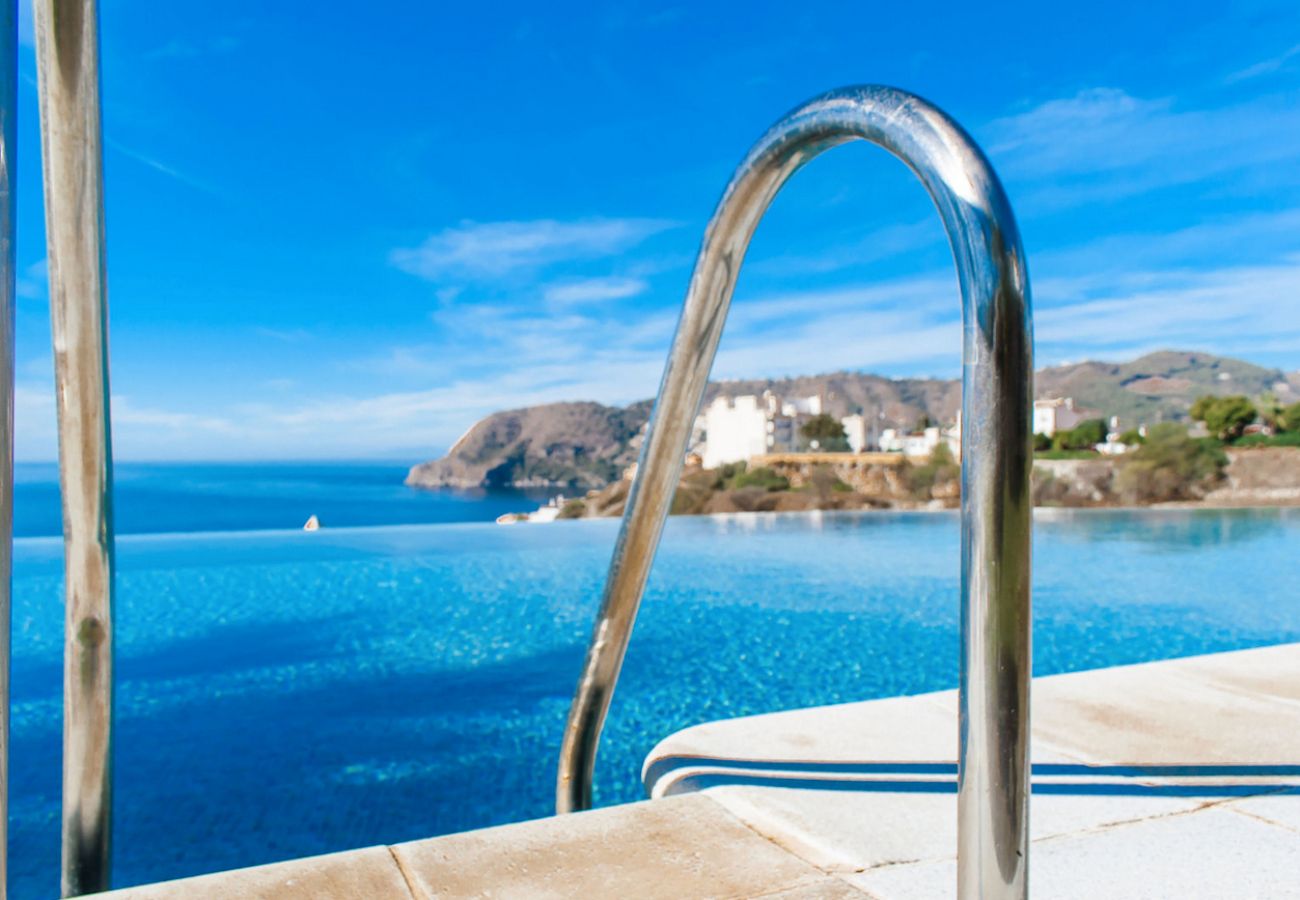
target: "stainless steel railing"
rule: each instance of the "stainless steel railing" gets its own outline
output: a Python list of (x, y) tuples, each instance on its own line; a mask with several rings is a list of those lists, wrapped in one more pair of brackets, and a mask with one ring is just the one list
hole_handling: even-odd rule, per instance
[(96, 0), (34, 0), (52, 328), (59, 430), (60, 475), (64, 526), (66, 615), (65, 630), (62, 891), (64, 897), (105, 890), (109, 886), (113, 685), (113, 533), (111, 507), (111, 454), (97, 6)]
[(0, 5), (0, 900), (7, 896), (8, 796), (8, 765), (10, 742), (10, 647), (13, 499), (13, 445), (15, 326), (15, 184), (17, 49), (17, 0), (1, 0)]
[(1002, 188), (987, 159), (960, 126), (923, 99), (885, 86), (838, 90), (815, 99), (784, 117), (755, 145), (732, 178), (706, 230), (669, 356), (610, 566), (601, 606), (564, 735), (557, 781), (557, 809), (561, 813), (589, 808), (596, 750), (646, 582), (678, 481), (694, 417), (698, 412), (743, 257), (756, 226), (777, 192), (792, 174), (827, 148), (859, 138), (880, 145), (907, 164), (926, 187), (945, 225), (958, 270), (963, 312), (961, 635), (958, 796), (958, 895), (963, 898), (1025, 898), (1027, 889), (1029, 768), (1028, 764), (1030, 652), (1030, 431), (1032, 327), (1027, 271), (1016, 224)]

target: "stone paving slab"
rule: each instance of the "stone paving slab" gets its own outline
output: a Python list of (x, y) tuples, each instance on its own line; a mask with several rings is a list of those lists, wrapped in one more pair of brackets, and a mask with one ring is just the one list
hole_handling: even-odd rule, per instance
[(348, 900), (456, 900), (472, 898), (505, 898), (509, 900), (567, 900), (571, 898), (642, 898), (660, 900), (691, 898), (799, 900), (864, 898), (863, 892), (791, 853), (754, 831), (710, 798), (698, 794), (622, 806), (412, 842), (286, 862), (112, 892), (98, 896), (120, 900), (230, 900), (237, 898)]
[[(125, 890), (110, 896), (140, 900), (255, 898), (520, 898), (771, 898), (775, 900), (899, 900), (953, 896), (955, 890), (956, 796), (944, 788), (955, 753), (955, 693), (942, 693), (712, 722), (662, 741), (646, 762), (653, 783), (689, 785), (682, 772), (703, 773), (724, 783), (691, 793), (603, 810)], [(1036, 679), (1033, 687), (1035, 788), (1031, 804), (1031, 889), (1035, 898), (1300, 898), (1300, 646), (1293, 645)], [(846, 764), (815, 789), (758, 783), (737, 761), (785, 766), (786, 775), (816, 768), (814, 762)], [(1143, 767), (1173, 764), (1191, 767), (1173, 774)], [(1260, 765), (1259, 773), (1222, 767)]]
[[(904, 863), (955, 858), (957, 841), (956, 794), (866, 793), (733, 786), (708, 789), (705, 793), (754, 829), (824, 870), (841, 874)], [(1194, 810), (1204, 802), (1196, 798), (1066, 796), (1035, 797), (1032, 802), (1030, 825), (1033, 840), (1097, 829), (1131, 820)]]
[[(1102, 764), (1203, 764), (1300, 762), (1300, 704), (1282, 696), (1287, 680), (1300, 678), (1300, 674), (1277, 668), (1279, 658), (1300, 657), (1294, 648), (1289, 654), (1245, 652), (1232, 654), (1233, 680), (1226, 683), (1225, 661), (1213, 666), (1184, 659), (1039, 679), (1034, 686), (1032, 724), (1035, 737), (1085, 761)], [(1251, 684), (1268, 684), (1267, 691), (1247, 688)]]
[[(1031, 803), (1031, 883), (1035, 897), (1269, 897), (1300, 896), (1300, 690), (1300, 644), (1038, 678), (1033, 685), (1034, 791)], [(955, 891), (956, 794), (932, 792), (937, 775), (914, 775), (910, 788), (891, 783), (906, 778), (874, 764), (900, 758), (883, 737), (892, 733), (917, 761), (954, 761), (956, 748), (956, 691), (849, 704), (715, 723), (682, 731), (660, 743), (646, 760), (647, 787), (661, 795), (695, 787), (784, 848), (882, 899), (952, 896)], [(1232, 792), (1281, 790), (1287, 792), (1236, 799)], [(840, 764), (838, 773), (808, 763), (808, 759)], [(1211, 852), (1216, 838), (1233, 851)], [(870, 742), (874, 754), (860, 751), (865, 736)], [(1114, 850), (1114, 867), (1101, 861)]]
[[(1225, 807), (1237, 812), (1258, 818), (1269, 824), (1290, 829), (1300, 838), (1300, 794), (1277, 795), (1253, 797), (1228, 803)], [(1300, 882), (1300, 872), (1296, 878)]]
[(406, 881), (391, 852), (384, 846), (339, 853), (125, 889), (96, 896), (135, 900), (279, 900), (332, 900), (336, 898), (375, 898), (379, 900), (409, 900), (412, 896)]
[(698, 897), (734, 898), (768, 896), (817, 896), (804, 893), (826, 883), (826, 874), (754, 832), (709, 798), (695, 795), (611, 808), (398, 845), (393, 849), (418, 898), (446, 900), (492, 896), (522, 900), (573, 898), (629, 897), (670, 900)]
[[(1033, 842), (1029, 882), (1031, 897), (1055, 900), (1171, 900), (1281, 899), (1300, 898), (1300, 836), (1229, 811), (1212, 807), (1200, 811), (1142, 820), (1105, 829)], [(955, 860), (880, 868), (847, 878), (878, 900), (925, 900), (954, 895), (956, 880)]]

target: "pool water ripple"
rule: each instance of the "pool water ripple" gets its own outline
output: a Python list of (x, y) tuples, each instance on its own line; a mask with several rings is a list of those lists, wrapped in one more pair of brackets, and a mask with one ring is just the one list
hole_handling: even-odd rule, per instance
[[(124, 538), (119, 542), (114, 883), (120, 886), (548, 815), (560, 736), (618, 523), (585, 521), (541, 526), (456, 525)], [(953, 515), (865, 513), (672, 519), (667, 528), (597, 761), (597, 801), (602, 804), (640, 799), (639, 766), (650, 746), (674, 730), (709, 719), (953, 687), (957, 672), (958, 519)], [(1035, 673), (1042, 674), (1300, 640), (1300, 510), (1045, 513), (1035, 525)], [(11, 870), (14, 897), (51, 896), (57, 892), (62, 614), (60, 560), (57, 541), (19, 540), (15, 560)]]

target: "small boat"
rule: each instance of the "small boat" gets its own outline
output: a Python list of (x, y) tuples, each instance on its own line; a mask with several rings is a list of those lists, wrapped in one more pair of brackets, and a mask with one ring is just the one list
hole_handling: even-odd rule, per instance
[(317, 515), (313, 514), (308, 518), (303, 527), (303, 531), (315, 531), (319, 530), (321, 526)]

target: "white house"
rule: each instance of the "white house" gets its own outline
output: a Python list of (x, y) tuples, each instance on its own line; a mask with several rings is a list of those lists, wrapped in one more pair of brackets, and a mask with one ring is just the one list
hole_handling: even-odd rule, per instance
[(758, 397), (748, 395), (737, 397), (733, 400), (721, 396), (714, 399), (703, 415), (706, 436), (702, 453), (703, 467), (710, 469), (729, 463), (749, 460), (753, 456), (768, 453), (768, 411), (761, 406)]
[(1075, 408), (1073, 398), (1035, 400), (1033, 408), (1033, 433), (1051, 437), (1058, 432), (1072, 429), (1089, 416), (1087, 411)]
[(880, 438), (880, 450), (884, 452), (902, 453), (909, 458), (928, 458), (940, 444), (945, 444), (955, 459), (960, 456), (960, 421), (955, 428), (941, 429), (936, 426), (929, 427), (920, 432), (908, 434), (892, 428), (882, 430)]
[[(785, 401), (780, 404), (782, 415), (793, 418), (801, 415), (816, 416), (821, 414), (823, 409), (821, 396), (814, 395), (789, 401)], [(768, 391), (765, 396), (775, 397)]]
[(855, 453), (862, 452), (866, 447), (868, 442), (867, 433), (867, 419), (859, 413), (844, 417), (840, 420), (846, 434), (850, 450)]
[(959, 409), (953, 427), (945, 428), (931, 426), (917, 432), (907, 433), (891, 428), (883, 430), (880, 435), (879, 448), (882, 452), (902, 453), (910, 458), (928, 458), (940, 444), (946, 445), (954, 459), (960, 458), (961, 450), (962, 418)]

